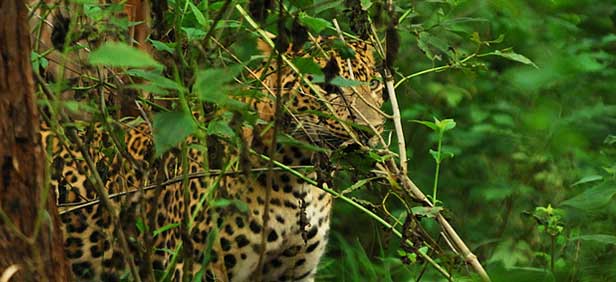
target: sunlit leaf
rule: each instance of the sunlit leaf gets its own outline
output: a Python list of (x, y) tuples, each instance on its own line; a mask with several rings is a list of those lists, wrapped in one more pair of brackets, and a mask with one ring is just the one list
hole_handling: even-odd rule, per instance
[(582, 178), (571, 185), (572, 187), (575, 186), (582, 184), (583, 184), (596, 181), (603, 180), (603, 177), (600, 175), (590, 175)]
[(95, 65), (103, 65), (115, 67), (149, 67), (162, 68), (163, 66), (149, 55), (143, 51), (119, 42), (107, 42), (89, 55), (89, 63)]
[(358, 86), (366, 84), (367, 83), (355, 80), (346, 79), (342, 77), (338, 76), (337, 76), (330, 81), (330, 82), (333, 86), (334, 85), (342, 87), (351, 87)]
[(436, 123), (427, 121), (413, 120), (411, 121), (417, 123), (418, 123), (426, 126), (432, 129), (432, 130), (437, 131), (438, 129), (438, 125), (437, 127)]
[(536, 68), (539, 68), (536, 64), (526, 57), (520, 54), (510, 51), (503, 52), (498, 50), (497, 50), (490, 53), (488, 54), (498, 56), (514, 61), (525, 64), (530, 65)]
[(300, 12), (299, 17), (300, 22), (305, 26), (307, 27), (315, 33), (319, 33), (323, 30), (329, 27), (331, 27), (331, 23), (328, 21), (320, 18), (312, 17), (303, 12)]

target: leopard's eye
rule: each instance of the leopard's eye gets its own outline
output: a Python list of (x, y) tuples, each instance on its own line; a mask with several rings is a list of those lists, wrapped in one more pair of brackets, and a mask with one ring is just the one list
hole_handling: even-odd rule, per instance
[(370, 86), (371, 90), (376, 91), (374, 90), (378, 90), (381, 85), (381, 81), (379, 79), (373, 78), (370, 82)]

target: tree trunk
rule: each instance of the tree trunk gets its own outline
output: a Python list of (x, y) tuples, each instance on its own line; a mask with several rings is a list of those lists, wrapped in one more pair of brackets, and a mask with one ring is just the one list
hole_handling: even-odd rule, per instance
[(68, 281), (67, 265), (64, 259), (62, 238), (53, 192), (44, 187), (45, 158), (41, 146), (38, 115), (36, 105), (30, 60), (30, 36), (26, 18), (27, 12), (24, 2), (19, 0), (0, 0), (0, 87), (0, 281)]

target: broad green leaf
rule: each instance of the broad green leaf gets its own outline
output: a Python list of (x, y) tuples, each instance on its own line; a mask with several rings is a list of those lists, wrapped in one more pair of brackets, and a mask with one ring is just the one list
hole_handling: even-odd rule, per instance
[(373, 4), (371, 0), (361, 0), (360, 2), (362, 10), (367, 11)]
[(204, 39), (206, 32), (201, 29), (188, 27), (184, 27), (180, 28), (185, 32), (188, 40), (191, 41)]
[(219, 136), (225, 138), (230, 138), (236, 135), (235, 134), (235, 133), (231, 127), (229, 126), (227, 121), (219, 120), (215, 120), (208, 123), (207, 131), (208, 135), (214, 135)]
[(616, 245), (616, 236), (612, 235), (598, 234), (590, 234), (588, 235), (581, 235), (572, 237), (571, 240), (576, 240), (593, 241), (606, 244)]
[(438, 129), (442, 132), (444, 132), (453, 129), (456, 125), (455, 121), (453, 119), (449, 119), (439, 120), (435, 118), (435, 123)]
[(232, 81), (234, 77), (238, 74), (241, 69), (240, 66), (235, 66), (231, 67), (228, 67), (224, 69), (219, 68), (217, 69), (209, 69), (198, 72), (196, 77), (195, 88), (197, 95), (201, 101), (210, 102), (216, 104), (224, 104), (229, 100), (228, 93), (224, 89), (223, 85), (228, 82)]
[(153, 122), (153, 132), (156, 155), (159, 156), (182, 141), (196, 130), (197, 126), (189, 113), (181, 112), (162, 112), (154, 115)]
[(355, 57), (355, 50), (349, 46), (343, 41), (338, 39), (334, 40), (333, 45), (334, 50), (336, 50), (343, 60), (344, 59), (351, 59)]
[(421, 124), (426, 126), (430, 128), (435, 131), (439, 130), (438, 129), (438, 125), (437, 127), (436, 123), (427, 121), (413, 120), (410, 121)]
[(330, 81), (330, 82), (333, 86), (334, 85), (342, 87), (351, 87), (358, 86), (366, 84), (367, 83), (355, 80), (346, 79), (342, 77), (338, 76), (337, 76)]
[(328, 21), (321, 18), (312, 17), (303, 12), (302, 11), (299, 15), (299, 19), (302, 24), (310, 29), (315, 33), (319, 33), (325, 29), (327, 28), (331, 28), (331, 23)]
[(175, 81), (167, 78), (156, 72), (143, 70), (139, 69), (132, 69), (127, 71), (129, 75), (142, 78), (150, 82), (154, 85), (161, 88), (165, 88), (175, 90), (182, 90), (182, 87)]
[(429, 148), (429, 152), (430, 154), (437, 163), (441, 163), (439, 162), (441, 161), (439, 156), (438, 151), (437, 151), (430, 149)]
[(413, 207), (412, 210), (413, 214), (425, 216), (429, 218), (433, 218), (437, 216), (443, 209), (443, 207), (430, 207), (416, 206), (418, 207)]
[(600, 175), (590, 175), (582, 178), (571, 185), (573, 187), (578, 185), (596, 181), (603, 180), (603, 177)]
[(161, 69), (163, 68), (162, 64), (153, 59), (150, 55), (143, 51), (119, 42), (107, 42), (89, 55), (89, 63), (93, 65), (102, 65), (116, 67), (153, 67)]
[(317, 64), (310, 58), (298, 57), (293, 60), (293, 64), (304, 74), (322, 74), (321, 67)]
[(509, 51), (504, 52), (497, 50), (487, 54), (490, 55), (494, 55), (498, 56), (514, 61), (525, 64), (530, 65), (538, 69), (538, 67), (536, 64), (526, 57), (522, 55), (509, 50)]
[(601, 208), (610, 202), (616, 193), (616, 185), (610, 181), (606, 181), (592, 188), (590, 188), (581, 193), (576, 196), (561, 203), (563, 205), (573, 207), (582, 210), (589, 210)]
[(31, 53), (31, 61), (33, 66), (33, 70), (38, 71), (39, 69), (39, 67), (43, 69), (46, 69), (48, 65), (48, 60), (43, 56), (33, 51)]
[(86, 113), (92, 113), (97, 111), (97, 109), (86, 103), (73, 100), (66, 100), (68, 101), (63, 101), (59, 104), (69, 111), (73, 113), (81, 114)]
[(434, 47), (438, 50), (443, 53), (445, 53), (449, 52), (449, 44), (443, 39), (432, 34), (428, 32), (420, 32), (419, 35), (419, 41), (421, 41), (428, 45)]
[(202, 27), (206, 27), (207, 23), (205, 17), (198, 7), (194, 5), (192, 1), (187, 1), (188, 4), (197, 21)]
[(168, 43), (155, 40), (151, 39), (149, 39), (149, 40), (154, 48), (159, 51), (164, 51), (169, 53), (172, 54), (174, 53), (174, 47), (175, 43)]

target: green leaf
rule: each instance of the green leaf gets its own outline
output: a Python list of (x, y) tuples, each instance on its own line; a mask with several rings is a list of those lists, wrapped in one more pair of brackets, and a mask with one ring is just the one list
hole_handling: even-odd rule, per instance
[(441, 162), (440, 161), (440, 160), (439, 156), (438, 151), (437, 151), (430, 149), (429, 148), (429, 152), (430, 154), (437, 163)]
[(135, 225), (136, 223), (136, 228), (138, 229), (139, 233), (143, 233), (145, 230), (145, 225), (142, 218), (140, 217), (139, 216), (136, 220)]
[(444, 132), (453, 129), (456, 125), (455, 121), (453, 119), (449, 119), (439, 120), (435, 118), (434, 117), (435, 123), (436, 125), (439, 130), (439, 131)]
[(311, 151), (318, 152), (328, 152), (328, 150), (324, 148), (305, 142), (296, 139), (289, 135), (285, 134), (279, 134), (276, 139), (277, 143), (284, 145), (295, 146), (299, 148)]
[(610, 181), (606, 181), (592, 188), (588, 189), (574, 197), (563, 202), (560, 204), (563, 205), (573, 207), (582, 210), (587, 210), (596, 209), (604, 206), (610, 202), (612, 198), (616, 193), (616, 185)]
[(581, 235), (572, 237), (571, 240), (576, 240), (593, 241), (606, 244), (616, 245), (616, 236), (612, 235), (598, 234), (590, 234), (588, 235)]
[(319, 33), (323, 30), (327, 28), (331, 28), (332, 27), (330, 22), (321, 18), (312, 17), (308, 15), (304, 12), (300, 12), (299, 17), (300, 22), (305, 26), (312, 30), (313, 32), (318, 34)]
[(346, 79), (342, 77), (338, 76), (337, 76), (330, 81), (330, 82), (333, 86), (334, 85), (342, 87), (351, 87), (358, 86), (366, 84), (367, 83), (355, 80)]
[(181, 27), (182, 31), (184, 31), (186, 35), (188, 40), (191, 41), (197, 40), (201, 40), (205, 38), (206, 32), (201, 29), (188, 27)]
[(582, 178), (571, 185), (573, 187), (578, 185), (596, 181), (603, 180), (603, 177), (600, 175), (590, 175)]
[(443, 207), (430, 207), (416, 206), (418, 207), (413, 207), (412, 210), (413, 214), (425, 216), (429, 218), (435, 218), (443, 209)]
[(530, 65), (538, 69), (538, 67), (536, 64), (526, 57), (520, 54), (518, 54), (510, 50), (503, 52), (499, 50), (495, 51), (487, 54), (489, 55), (493, 55), (498, 56), (514, 61), (525, 64)]
[(435, 131), (438, 131), (438, 125), (437, 127), (436, 123), (427, 121), (413, 120), (410, 121), (421, 124), (426, 126), (430, 128)]
[(48, 60), (43, 56), (33, 51), (31, 53), (31, 62), (33, 66), (33, 70), (36, 71), (40, 70), (39, 69), (39, 67), (43, 69), (46, 69), (48, 65)]
[(208, 69), (197, 73), (195, 85), (195, 89), (200, 100), (217, 104), (224, 104), (229, 100), (228, 93), (224, 90), (223, 85), (228, 82), (232, 81), (235, 76), (240, 72), (241, 68), (240, 66), (235, 66), (231, 67), (228, 67), (224, 69)]
[(89, 55), (89, 63), (93, 65), (102, 65), (116, 67), (134, 67), (138, 68), (143, 67), (154, 67), (159, 69), (163, 69), (163, 65), (153, 59), (150, 55), (143, 51), (119, 42), (107, 42)]
[(181, 112), (162, 112), (154, 115), (153, 122), (153, 131), (156, 156), (159, 156), (182, 141), (196, 130), (197, 126), (189, 113)]
[(198, 7), (193, 4), (192, 1), (187, 1), (188, 4), (197, 21), (202, 27), (206, 27), (207, 26), (207, 22), (204, 15), (203, 14), (198, 8)]
[(81, 114), (86, 113), (92, 113), (97, 111), (96, 108), (95, 108), (90, 105), (86, 103), (73, 100), (66, 100), (68, 101), (63, 101), (59, 104), (69, 111), (73, 113)]
[(209, 203), (209, 206), (214, 208), (219, 207), (226, 207), (232, 205), (236, 207), (241, 212), (247, 212), (248, 210), (248, 205), (244, 202), (240, 200), (234, 199), (229, 199), (221, 198), (213, 201)]
[(182, 90), (182, 87), (175, 81), (165, 77), (160, 74), (156, 72), (143, 70), (139, 69), (132, 69), (127, 71), (129, 75), (142, 78), (146, 80), (159, 87), (164, 88), (176, 90)]
[(151, 39), (149, 39), (149, 40), (154, 48), (159, 51), (164, 51), (169, 53), (172, 54), (174, 53), (174, 49), (175, 43), (168, 43), (155, 40)]
[(180, 223), (170, 223), (154, 231), (153, 236), (154, 237), (155, 237), (160, 234), (166, 231), (180, 226)]
[(343, 41), (339, 39), (335, 39), (333, 43), (333, 49), (336, 50), (343, 60), (344, 59), (351, 59), (355, 57), (355, 50), (349, 46)]
[(220, 120), (215, 120), (208, 123), (207, 131), (208, 135), (216, 135), (225, 138), (230, 138), (236, 135), (232, 128), (228, 125), (228, 121)]
[(321, 67), (317, 64), (310, 58), (298, 57), (293, 60), (293, 64), (304, 74), (322, 74)]
[(367, 11), (373, 4), (371, 0), (361, 0), (360, 2), (362, 10)]

